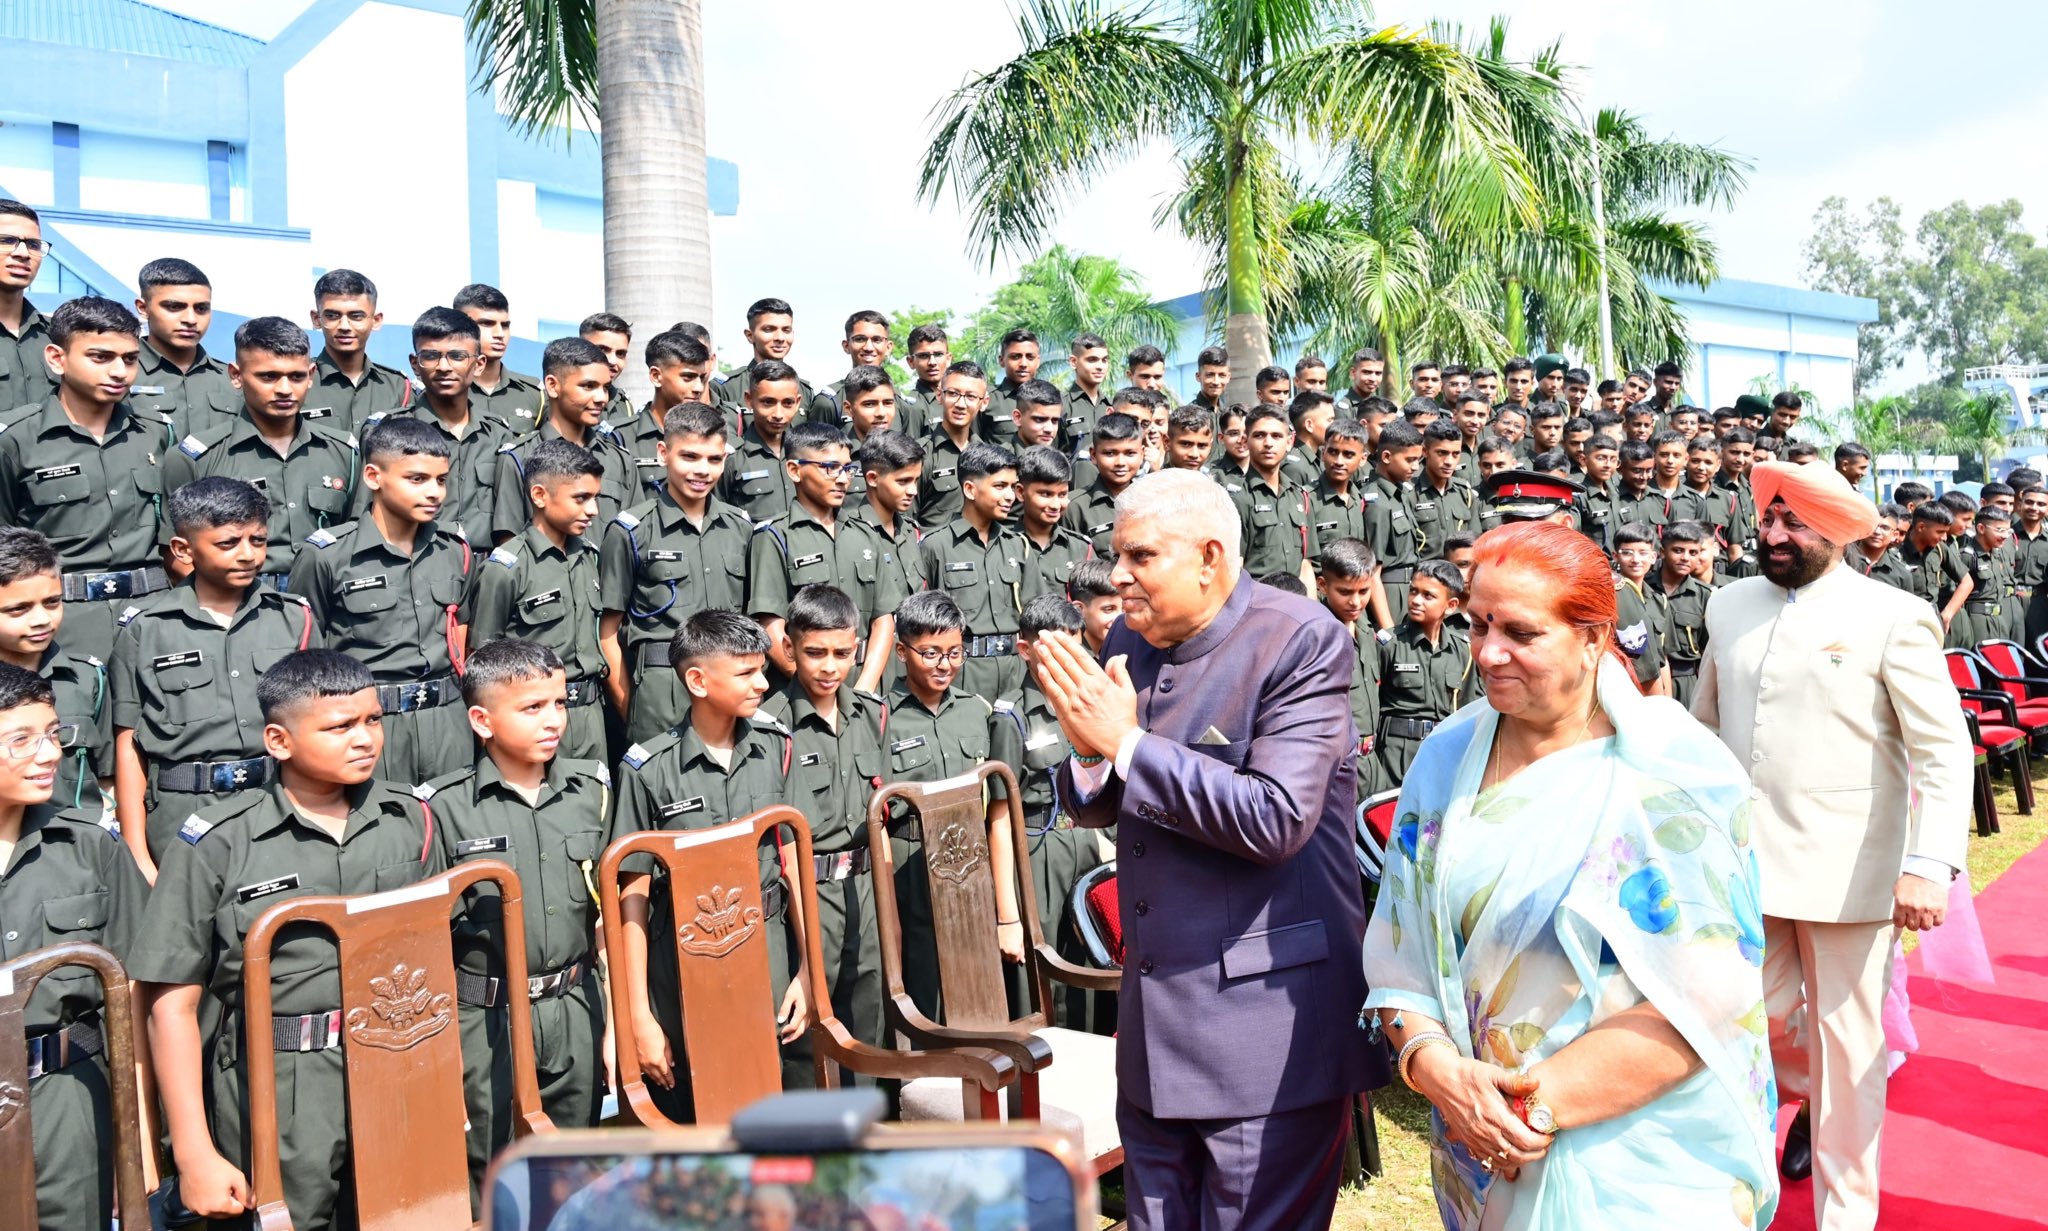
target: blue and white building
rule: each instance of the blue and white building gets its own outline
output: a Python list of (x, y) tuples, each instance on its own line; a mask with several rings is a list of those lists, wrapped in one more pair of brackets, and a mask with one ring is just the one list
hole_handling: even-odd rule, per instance
[[(477, 80), (458, 0), (318, 0), (267, 42), (132, 0), (4, 0), (0, 15), (8, 72), (0, 75), (0, 193), (37, 207), (54, 250), (31, 297), (45, 307), (86, 291), (132, 300), (137, 272), (148, 260), (173, 254), (196, 262), (212, 278), (218, 319), (212, 350), (223, 351), (225, 332), (245, 317), (274, 313), (305, 320), (313, 279), (331, 267), (357, 268), (377, 282), (388, 324), (372, 345), (380, 362), (401, 362), (408, 348), (403, 325), (471, 281), (497, 284), (514, 305), (514, 367), (535, 371), (538, 340), (561, 336), (603, 302), (599, 140), (588, 130), (538, 139), (518, 135)], [(710, 197), (714, 215), (737, 211), (739, 178), (733, 163), (710, 159)]]

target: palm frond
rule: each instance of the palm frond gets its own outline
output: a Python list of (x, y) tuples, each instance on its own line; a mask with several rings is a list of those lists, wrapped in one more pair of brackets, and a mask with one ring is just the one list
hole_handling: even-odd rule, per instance
[(571, 131), (572, 119), (594, 124), (598, 111), (597, 23), (596, 0), (468, 0), (464, 26), (477, 58), (476, 85), (495, 85), (516, 131), (526, 135), (548, 130)]
[(1613, 109), (1602, 109), (1594, 120), (1605, 175), (1603, 182), (1613, 209), (1677, 206), (1729, 209), (1745, 187), (1753, 163), (1747, 158), (1710, 145), (1651, 139), (1639, 116)]

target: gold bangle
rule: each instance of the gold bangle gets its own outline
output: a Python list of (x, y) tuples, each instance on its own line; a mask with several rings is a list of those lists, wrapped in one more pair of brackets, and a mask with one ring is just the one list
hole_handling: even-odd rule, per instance
[(1421, 1047), (1431, 1044), (1440, 1044), (1456, 1050), (1456, 1043), (1448, 1034), (1440, 1031), (1432, 1031), (1419, 1034), (1408, 1041), (1402, 1048), (1397, 1061), (1397, 1071), (1402, 1082), (1412, 1090), (1416, 1089), (1410, 1077), (1410, 1067), (1414, 1056)]

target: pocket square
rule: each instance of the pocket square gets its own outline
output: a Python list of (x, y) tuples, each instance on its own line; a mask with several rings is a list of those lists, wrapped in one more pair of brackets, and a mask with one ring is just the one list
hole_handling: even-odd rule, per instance
[(1197, 745), (1206, 745), (1211, 746), (1226, 745), (1230, 742), (1216, 727), (1212, 725), (1195, 741)]

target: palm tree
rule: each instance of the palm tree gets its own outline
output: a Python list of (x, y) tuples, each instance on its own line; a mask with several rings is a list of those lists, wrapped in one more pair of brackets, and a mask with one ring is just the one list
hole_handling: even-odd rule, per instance
[(1535, 223), (1542, 195), (1497, 82), (1512, 75), (1504, 65), (1485, 70), (1457, 46), (1405, 28), (1373, 26), (1358, 0), (1182, 0), (1169, 18), (1115, 11), (1102, 0), (1019, 0), (1019, 55), (973, 78), (940, 104), (921, 174), (920, 197), (929, 203), (950, 186), (969, 216), (970, 243), (992, 261), (1002, 252), (1033, 253), (1044, 243), (1064, 195), (1158, 140), (1174, 144), (1186, 189), (1174, 209), (1183, 231), (1209, 249), (1235, 375), (1230, 396), (1250, 401), (1252, 374), (1271, 360), (1267, 290), (1290, 262), (1282, 239), (1291, 212), (1283, 143), (1306, 141), (1343, 160), (1366, 161), (1436, 183), (1436, 211), (1446, 224), (1475, 229)]
[(1994, 461), (2016, 445), (2041, 443), (2048, 435), (2040, 428), (2015, 428), (2011, 419), (2011, 400), (1996, 394), (1973, 394), (1957, 388), (1935, 385), (1920, 388), (1921, 412), (1939, 414), (1941, 448), (1981, 461), (1983, 479), (1992, 477)]
[(1045, 379), (1059, 382), (1068, 373), (1067, 344), (1077, 333), (1093, 332), (1102, 337), (1116, 361), (1134, 347), (1146, 343), (1170, 350), (1180, 324), (1172, 312), (1152, 302), (1137, 274), (1113, 258), (1074, 252), (1057, 244), (1040, 257), (1021, 267), (1018, 279), (998, 290), (989, 305), (975, 316), (962, 342), (962, 350), (994, 368), (1000, 337), (1011, 328), (1025, 327), (1039, 336), (1044, 361), (1039, 374)]
[[(711, 271), (700, 0), (468, 0), (466, 20), (483, 82), (495, 86), (518, 127), (526, 133), (545, 132), (572, 140), (571, 121), (596, 122), (601, 132), (606, 307), (645, 331), (683, 317), (708, 321), (711, 308)], [(646, 383), (629, 364), (626, 383)]]

